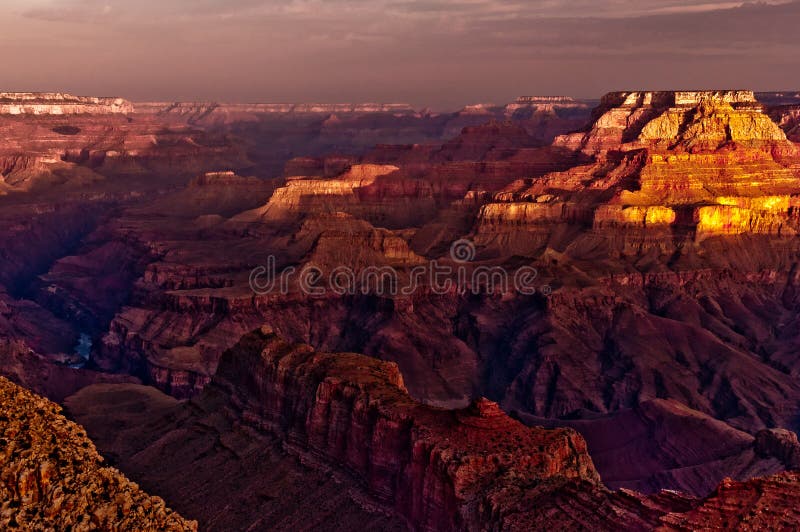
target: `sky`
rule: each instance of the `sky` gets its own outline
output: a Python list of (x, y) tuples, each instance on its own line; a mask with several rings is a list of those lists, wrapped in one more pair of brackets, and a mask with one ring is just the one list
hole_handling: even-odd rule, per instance
[(0, 44), (4, 53), (0, 85), (1, 91), (63, 91), (83, 95), (114, 95), (136, 100), (207, 100), (237, 102), (403, 102), (440, 109), (485, 102), (505, 103), (520, 95), (566, 95), (594, 99), (611, 90), (746, 88), (757, 90), (800, 89), (800, 40), (797, 36), (800, 19), (800, 0), (763, 2), (659, 0), (17, 0), (0, 0)]

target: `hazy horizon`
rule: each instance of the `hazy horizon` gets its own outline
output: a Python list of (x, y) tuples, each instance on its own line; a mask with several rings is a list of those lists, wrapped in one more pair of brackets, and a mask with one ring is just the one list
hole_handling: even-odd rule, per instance
[(800, 45), (794, 36), (800, 13), (800, 1), (761, 3), (609, 0), (596, 2), (556, 0), (532, 2), (484, 0), (229, 0), (143, 0), (134, 4), (118, 0), (8, 0), (0, 16), (1, 39), (8, 53), (2, 90), (118, 96), (134, 101), (191, 101), (303, 103), (398, 102), (421, 108), (449, 109), (475, 103), (505, 103), (523, 95), (563, 95), (593, 100), (612, 90), (724, 89), (799, 90), (800, 73), (795, 64)]

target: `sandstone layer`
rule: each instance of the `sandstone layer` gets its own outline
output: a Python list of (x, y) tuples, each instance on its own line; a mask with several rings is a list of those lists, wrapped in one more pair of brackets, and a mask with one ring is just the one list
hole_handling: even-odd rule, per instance
[(87, 114), (125, 114), (132, 113), (134, 108), (131, 103), (121, 98), (80, 97), (64, 93), (18, 93), (0, 92), (0, 114), (15, 115), (64, 115)]
[(190, 178), (204, 171), (238, 169), (252, 165), (224, 134), (205, 132), (184, 124), (166, 124), (151, 117), (131, 117), (120, 114), (94, 114), (68, 115), (48, 114), (33, 116), (0, 115), (0, 131), (5, 139), (0, 151), (0, 196), (16, 193), (32, 192), (38, 195), (51, 194), (51, 203), (59, 203), (66, 196), (80, 192), (84, 195), (129, 194), (160, 186), (183, 184)]
[[(691, 234), (697, 239), (724, 234), (762, 233), (794, 235), (794, 216), (798, 178), (797, 149), (784, 133), (766, 114), (750, 91), (720, 91), (684, 93), (613, 93), (606, 96), (596, 112), (596, 120), (588, 131), (563, 137), (556, 143), (596, 155), (594, 163), (528, 183), (521, 181), (513, 184), (497, 197), (503, 204), (487, 206), (497, 212), (522, 207), (536, 211), (524, 216), (523, 223), (573, 222), (592, 223), (595, 229), (630, 227)], [(535, 202), (537, 206), (517, 205), (521, 202)], [(508, 217), (512, 221), (516, 215), (510, 210)], [(496, 214), (488, 217), (491, 221), (499, 218)]]

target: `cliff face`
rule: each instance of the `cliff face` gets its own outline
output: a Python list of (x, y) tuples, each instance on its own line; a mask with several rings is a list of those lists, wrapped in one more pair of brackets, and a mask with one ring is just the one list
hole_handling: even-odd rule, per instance
[(562, 215), (553, 220), (568, 223), (576, 218), (591, 222), (597, 229), (616, 227), (667, 229), (673, 232), (691, 233), (699, 240), (715, 235), (756, 233), (788, 236), (796, 232), (794, 216), (798, 178), (797, 149), (787, 138), (783, 130), (764, 113), (764, 108), (750, 91), (705, 91), (699, 92), (613, 93), (605, 96), (595, 113), (595, 120), (588, 130), (559, 138), (555, 144), (594, 154), (596, 163), (547, 176), (528, 185), (514, 183), (494, 197), (504, 203), (484, 207), (494, 211), (496, 220), (504, 208), (510, 212), (504, 217), (513, 220), (520, 208), (519, 201), (536, 201), (538, 210), (561, 211)]
[(221, 361), (213, 386), (223, 387), (241, 409), (243, 420), (276, 433), (298, 451), (349, 471), (366, 483), (368, 492), (408, 519), (416, 529), (443, 530), (502, 528), (507, 517), (503, 508), (513, 504), (521, 489), (579, 479), (595, 482), (599, 480), (580, 436), (566, 429), (549, 432), (526, 428), (506, 416), (496, 404), (482, 399), (463, 411), (449, 412), (426, 407), (411, 400), (404, 388), (398, 367), (356, 355), (316, 353), (308, 347), (288, 345), (273, 335), (258, 334), (245, 338)]
[(119, 113), (98, 113), (88, 111), (75, 114), (8, 115), (0, 113), (0, 130), (5, 141), (0, 148), (0, 195), (31, 192), (41, 195), (60, 188), (61, 198), (80, 189), (86, 194), (120, 193), (120, 184), (115, 178), (136, 178), (137, 184), (122, 190), (129, 193), (185, 181), (199, 173), (214, 170), (237, 168), (251, 164), (244, 156), (224, 135), (202, 131), (183, 124), (168, 124), (151, 117), (132, 117)]
[(800, 142), (800, 92), (769, 92), (765, 93), (757, 93), (756, 96), (759, 101), (764, 103), (767, 107), (767, 113), (786, 133), (788, 138), (795, 142)]
[(672, 514), (663, 518), (664, 523), (663, 530), (732, 529), (747, 531), (774, 529), (790, 530), (797, 527), (800, 514), (796, 505), (797, 498), (800, 494), (800, 473), (785, 473), (770, 477), (743, 482), (724, 481), (714, 493), (696, 509), (681, 515)]
[[(536, 530), (585, 528), (595, 530), (681, 530), (706, 518), (725, 525), (750, 522), (752, 526), (797, 526), (800, 516), (788, 508), (797, 491), (795, 475), (783, 475), (743, 484), (725, 481), (707, 501), (669, 492), (647, 497), (632, 491), (610, 492), (600, 483), (582, 438), (570, 429), (527, 428), (506, 416), (497, 405), (483, 398), (463, 409), (445, 410), (424, 405), (409, 398), (396, 365), (353, 354), (315, 352), (311, 347), (283, 342), (268, 327), (244, 336), (221, 360), (218, 373), (201, 395), (182, 407), (150, 390), (115, 386), (92, 386), (67, 400), (69, 411), (101, 437), (101, 445), (118, 457), (122, 467), (173, 499), (178, 507), (197, 516), (205, 528), (213, 530), (259, 526), (274, 529), (290, 529), (298, 515), (321, 530), (334, 530), (346, 526), (440, 530)], [(315, 499), (328, 483), (318, 479), (320, 470), (337, 479), (340, 493), (319, 506)], [(250, 471), (263, 466), (248, 463), (255, 457), (280, 473)], [(187, 494), (186, 480), (201, 486), (201, 496)], [(342, 503), (342, 493), (350, 497), (348, 510), (330, 513)], [(298, 479), (304, 479), (304, 497), (293, 496)], [(246, 504), (247, 510), (219, 512), (222, 503), (231, 509)], [(109, 422), (120, 430), (113, 436), (102, 430)], [(216, 464), (215, 474), (204, 475), (207, 464)], [(371, 513), (384, 516), (365, 525)], [(138, 432), (139, 438), (123, 437)]]
[[(646, 490), (681, 489), (703, 497), (725, 475), (741, 480), (793, 467), (791, 436), (800, 400), (798, 342), (798, 164), (790, 148), (747, 94), (706, 92), (697, 94), (659, 93), (610, 96), (576, 146), (544, 146), (540, 133), (572, 121), (569, 101), (522, 102), (509, 123), (503, 106), (477, 106), (455, 116), (273, 114), (256, 122), (213, 125), (176, 113), (161, 114), (0, 117), (7, 144), (0, 166), (3, 178), (0, 280), (9, 288), (0, 298), (0, 335), (14, 345), (14, 376), (37, 367), (29, 347), (65, 362), (80, 361), (73, 349), (84, 333), (92, 338), (91, 367), (132, 375), (179, 398), (199, 395), (215, 374), (222, 353), (249, 331), (267, 322), (286, 338), (332, 352), (359, 352), (398, 364), (411, 396), (426, 403), (461, 409), (475, 397), (487, 396), (509, 411), (546, 418), (550, 426), (578, 424), (590, 443), (602, 440), (608, 424), (576, 422), (617, 418), (644, 434), (633, 447), (611, 437), (596, 464), (614, 485)], [(536, 268), (535, 293), (471, 294), (457, 290), (435, 291), (424, 280), (412, 294), (333, 293), (311, 298), (293, 281), (285, 292), (253, 293), (250, 274), (274, 255), (278, 273), (285, 268), (391, 266), (405, 280), (413, 268), (434, 260), (452, 266), (451, 243), (468, 238), (476, 247), (471, 267)], [(379, 145), (366, 152), (296, 159), (278, 181), (247, 177), (298, 152), (298, 146), (347, 153), (378, 138), (417, 138), (432, 123), (434, 135), (463, 120), (456, 139), (438, 144)], [(97, 378), (95, 373), (59, 367), (57, 371), (31, 370), (30, 382), (58, 398)], [(666, 453), (645, 443), (664, 419), (687, 430), (671, 430)], [(253, 167), (226, 160), (233, 145), (259, 156)], [(676, 452), (726, 437), (737, 445), (705, 445), (705, 453)], [(647, 406), (661, 399), (677, 401), (691, 413)], [(277, 505), (252, 497), (242, 499), (278, 513)], [(323, 478), (320, 497), (337, 493)], [(44, 174), (40, 188), (25, 188)], [(280, 487), (277, 468), (269, 481)], [(237, 453), (251, 448), (237, 440)], [(338, 511), (350, 504), (340, 496)]]
[(398, 167), (390, 165), (368, 165), (354, 165), (334, 178), (306, 177), (290, 178), (284, 187), (279, 188), (262, 208), (240, 214), (232, 219), (232, 223), (247, 223), (255, 221), (270, 222), (287, 222), (298, 221), (310, 215), (345, 213), (388, 227), (404, 227), (432, 217), (436, 207), (432, 189), (427, 183), (415, 180), (406, 179), (398, 175)]
[(191, 180), (185, 188), (156, 199), (146, 210), (151, 213), (168, 211), (181, 218), (193, 220), (196, 227), (207, 228), (226, 221), (227, 218), (262, 205), (273, 193), (276, 187), (276, 183), (251, 176), (246, 177), (238, 175), (233, 171), (204, 172)]
[(63, 417), (60, 407), (0, 378), (0, 500), (0, 525), (6, 530), (62, 529), (142, 530), (197, 531), (197, 523), (185, 520), (165, 506), (160, 498), (149, 496), (115, 469), (103, 466), (103, 460), (81, 427)]
[(606, 95), (594, 112), (593, 122), (587, 131), (563, 136), (556, 139), (556, 144), (595, 153), (615, 148), (625, 143), (653, 144), (671, 148), (681, 146), (689, 150), (715, 149), (731, 142), (737, 142), (758, 147), (786, 140), (785, 135), (764, 112), (764, 106), (757, 101), (752, 91), (678, 91), (674, 92), (619, 92)]
[(132, 113), (134, 109), (131, 103), (121, 98), (79, 97), (64, 93), (18, 93), (0, 92), (0, 114), (15, 115), (65, 115), (88, 114), (127, 114)]
[[(277, 438), (283, 453), (299, 458), (303, 475), (314, 477), (314, 471), (330, 471), (365, 511), (381, 512), (405, 522), (412, 530), (475, 530), (520, 528), (520, 510), (532, 492), (545, 497), (561, 487), (579, 482), (604, 493), (581, 438), (575, 431), (531, 429), (507, 417), (496, 404), (483, 399), (462, 410), (440, 410), (414, 401), (407, 393), (397, 366), (357, 354), (315, 352), (310, 346), (285, 343), (265, 327), (242, 338), (237, 345), (224, 355), (215, 378), (182, 414), (172, 409), (161, 416), (149, 414), (141, 444), (118, 438), (104, 439), (109, 449), (146, 484), (171, 494), (182, 488), (167, 479), (192, 479), (198, 466), (192, 460), (218, 462), (217, 450), (198, 454), (182, 442), (196, 440), (193, 426), (214, 418), (215, 430), (230, 430), (216, 436), (236, 448), (238, 439), (233, 428), (255, 431), (262, 436), (248, 436), (251, 445), (272, 446), (265, 438)], [(114, 387), (90, 387), (67, 401), (71, 413), (105, 436), (101, 426), (122, 413), (117, 426), (124, 432), (137, 421), (124, 419), (124, 412), (145, 411), (115, 406), (114, 401), (137, 395), (113, 392)], [(217, 515), (216, 505), (181, 497), (174, 501), (214, 529), (223, 529), (240, 517)], [(282, 513), (304, 511), (313, 522), (321, 509), (312, 507), (306, 497), (291, 500), (279, 494), (276, 502)], [(224, 469), (208, 480), (210, 492), (226, 496), (215, 487), (228, 475)], [(321, 528), (336, 529), (349, 517), (335, 514)], [(250, 481), (246, 474), (231, 495), (246, 498), (242, 490)], [(279, 528), (285, 525), (279, 513), (262, 525)], [(167, 452), (175, 456), (155, 469), (152, 464)], [(243, 462), (253, 451), (236, 453)], [(242, 518), (256, 518), (251, 508)], [(270, 519), (270, 508), (258, 512)], [(240, 468), (234, 462), (224, 468)]]
[(774, 121), (785, 131), (788, 138), (795, 142), (800, 142), (800, 96), (793, 99), (792, 103), (776, 106), (771, 108), (769, 114)]

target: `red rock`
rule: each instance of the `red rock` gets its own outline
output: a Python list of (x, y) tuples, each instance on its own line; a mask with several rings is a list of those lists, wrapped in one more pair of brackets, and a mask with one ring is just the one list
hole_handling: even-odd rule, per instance
[[(681, 530), (709, 522), (717, 526), (798, 526), (800, 516), (789, 506), (796, 499), (797, 474), (786, 474), (740, 484), (725, 481), (706, 501), (667, 491), (647, 497), (631, 491), (609, 492), (599, 481), (582, 438), (570, 429), (527, 428), (506, 416), (497, 404), (482, 398), (465, 409), (451, 411), (426, 406), (409, 398), (397, 366), (354, 354), (316, 352), (308, 346), (287, 344), (276, 337), (269, 326), (246, 336), (222, 358), (216, 378), (192, 404), (155, 407), (156, 395), (124, 387), (94, 386), (67, 400), (71, 412), (99, 435), (101, 445), (121, 458), (123, 469), (134, 471), (162, 493), (174, 495), (177, 508), (217, 527), (252, 525), (260, 514), (270, 516), (269, 526), (286, 525), (287, 516), (302, 514), (308, 522), (315, 522), (327, 512), (313, 503), (317, 483), (309, 484), (307, 497), (291, 498), (290, 493), (276, 494), (280, 514), (275, 514), (270, 502), (254, 501), (247, 512), (219, 512), (219, 506), (186, 495), (186, 479), (196, 479), (210, 462), (217, 464), (216, 475), (203, 478), (213, 500), (248, 498), (247, 489), (274, 489), (274, 481), (258, 483), (243, 466), (254, 452), (284, 470), (282, 483), (292, 490), (295, 475), (315, 479), (320, 471), (332, 472), (363, 512), (385, 512), (389, 521), (402, 521), (414, 530), (531, 530), (587, 528), (595, 530)], [(103, 425), (112, 421), (124, 434), (144, 427), (132, 411), (148, 419), (145, 442), (104, 436)], [(334, 528), (367, 518), (349, 511), (327, 516), (326, 526)], [(239, 477), (236, 484), (220, 490), (232, 473)], [(298, 458), (288, 473), (286, 458)], [(272, 438), (276, 438), (282, 451), (275, 450)], [(245, 429), (246, 440), (234, 435)]]
[(697, 508), (682, 515), (671, 514), (664, 517), (663, 530), (731, 529), (747, 531), (764, 530), (792, 530), (797, 528), (800, 515), (796, 502), (800, 492), (800, 475), (796, 473), (785, 473), (776, 476), (744, 482), (724, 481), (716, 491)]
[(133, 112), (133, 104), (121, 98), (111, 98), (79, 97), (63, 93), (17, 93), (1, 92), (0, 97), (0, 114), (19, 115), (62, 115), (85, 114), (127, 114)]
[(795, 469), (796, 436), (792, 432), (778, 429), (761, 431), (754, 437), (712, 417), (691, 409), (674, 400), (655, 399), (642, 402), (634, 408), (580, 420), (551, 420), (518, 414), (528, 425), (541, 425), (550, 427), (565, 426), (578, 430), (587, 440), (589, 452), (605, 484), (614, 489), (624, 488), (646, 493), (657, 493), (663, 485), (669, 485), (672, 489), (704, 496), (712, 492), (722, 480), (729, 477), (744, 480)]
[[(640, 422), (651, 418), (642, 412), (653, 400), (672, 398), (694, 412), (688, 416), (666, 409), (663, 419), (675, 424), (671, 446), (698, 460), (687, 463), (642, 444), (629, 454), (621, 443), (612, 441), (602, 459), (610, 479), (646, 485), (643, 489), (682, 488), (703, 496), (724, 473), (742, 479), (781, 470), (791, 463), (792, 447), (780, 438), (762, 436), (761, 451), (748, 470), (758, 431), (794, 426), (798, 401), (797, 232), (798, 167), (791, 144), (747, 93), (636, 95), (629, 104), (610, 95), (592, 126), (560, 147), (542, 146), (543, 138), (566, 122), (546, 119), (546, 107), (572, 103), (530, 103), (531, 118), (508, 116), (503, 106), (479, 106), (454, 116), (397, 112), (292, 112), (225, 114), (200, 105), (174, 110), (150, 108), (130, 116), (2, 117), (8, 143), (1, 165), (5, 177), (0, 278), (15, 300), (6, 302), (7, 331), (17, 344), (61, 357), (88, 322), (94, 339), (93, 367), (136, 376), (181, 398), (197, 395), (216, 373), (221, 354), (248, 331), (268, 322), (281, 335), (331, 352), (356, 351), (397, 363), (413, 398), (432, 404), (463, 408), (473, 397), (486, 396), (521, 414), (579, 422), (636, 412)], [(535, 267), (537, 296), (435, 293), (426, 284), (410, 296), (387, 297), (370, 294), (308, 298), (293, 285), (288, 294), (255, 295), (248, 284), (251, 270), (274, 254), (278, 267), (391, 265), (407, 276), (412, 266), (431, 260), (449, 261), (450, 244), (464, 237), (476, 244), (475, 266)], [(300, 152), (310, 155), (286, 168), (290, 179), (266, 182), (218, 171), (235, 168), (242, 175), (279, 176), (285, 160)], [(593, 489), (562, 497), (585, 500), (587, 508), (602, 515), (609, 499)], [(631, 498), (638, 519), (651, 523), (650, 499)], [(693, 454), (693, 441), (713, 441), (717, 434), (737, 445), (706, 445), (707, 453)], [(456, 124), (461, 135), (443, 145), (424, 144)], [(398, 138), (409, 145), (365, 146)], [(575, 510), (574, 519), (594, 523), (591, 516)], [(648, 465), (628, 477), (630, 462)], [(53, 381), (38, 383), (64, 393)]]
[(124, 529), (179, 531), (197, 531), (197, 522), (186, 520), (168, 508), (162, 499), (150, 496), (116, 470), (103, 465), (104, 459), (97, 452), (83, 429), (63, 416), (60, 407), (25, 390), (0, 377), (0, 494), (3, 504), (0, 514), (0, 526), (7, 530), (18, 528), (22, 530), (88, 528), (111, 530)]

